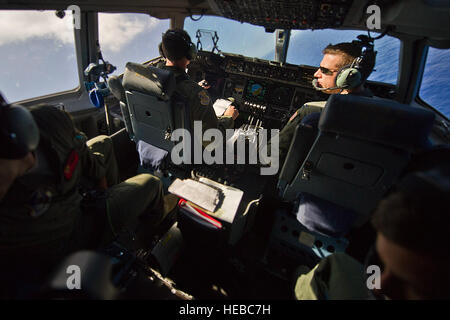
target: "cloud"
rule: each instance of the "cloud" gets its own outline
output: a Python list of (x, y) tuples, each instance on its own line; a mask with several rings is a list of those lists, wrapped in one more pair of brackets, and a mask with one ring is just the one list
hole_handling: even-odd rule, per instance
[[(57, 18), (54, 11), (0, 11), (0, 46), (13, 43), (24, 42), (28, 40), (37, 38), (46, 39), (53, 39), (59, 41), (60, 45), (69, 44), (74, 42), (72, 13), (66, 10), (66, 16), (62, 19)], [(100, 43), (102, 47), (112, 51), (117, 52), (121, 50), (141, 32), (149, 32), (158, 26), (162, 21), (145, 14), (106, 14), (99, 13), (99, 29)]]
[(108, 14), (99, 14), (99, 31), (100, 43), (103, 49), (105, 49), (117, 52), (121, 50), (136, 37), (139, 33), (144, 32), (149, 33), (152, 29), (156, 28), (161, 21), (155, 18), (153, 18), (145, 14)]
[(72, 25), (72, 20), (71, 13), (68, 13), (64, 19), (58, 19), (53, 11), (47, 11), (43, 12), (35, 11), (0, 11), (0, 46), (12, 43), (24, 42), (34, 38), (54, 39), (59, 41), (64, 44), (73, 43), (74, 39)]

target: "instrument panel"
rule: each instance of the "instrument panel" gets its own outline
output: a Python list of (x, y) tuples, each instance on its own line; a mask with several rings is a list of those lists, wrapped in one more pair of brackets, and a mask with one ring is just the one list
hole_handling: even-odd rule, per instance
[(281, 129), (294, 111), (308, 101), (326, 100), (328, 96), (313, 89), (311, 84), (316, 68), (307, 66), (300, 66), (288, 64), (282, 64), (271, 61), (245, 57), (240, 55), (226, 54), (219, 55), (208, 52), (199, 52), (197, 60), (189, 65), (189, 74), (196, 82), (205, 79), (213, 86), (208, 90), (213, 100), (220, 98), (234, 98), (234, 105), (239, 108), (240, 115), (236, 125), (247, 124), (249, 119), (257, 120), (266, 128)]

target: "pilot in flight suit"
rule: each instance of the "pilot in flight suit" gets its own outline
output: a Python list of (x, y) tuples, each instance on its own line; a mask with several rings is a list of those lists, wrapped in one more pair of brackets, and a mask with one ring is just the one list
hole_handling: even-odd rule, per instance
[(162, 41), (159, 46), (160, 54), (166, 58), (165, 64), (160, 64), (156, 67), (171, 71), (175, 74), (176, 82), (176, 92), (187, 101), (190, 109), (191, 128), (193, 128), (194, 121), (202, 121), (202, 126), (203, 132), (211, 128), (219, 128), (225, 135), (225, 129), (230, 129), (234, 127), (234, 120), (238, 115), (238, 111), (232, 106), (228, 107), (223, 116), (217, 117), (213, 108), (211, 99), (207, 91), (194, 81), (186, 74), (185, 69), (192, 59), (194, 59), (196, 54), (196, 49), (189, 36), (186, 31), (178, 29), (171, 29), (163, 34)]
[[(11, 253), (20, 254), (30, 253), (36, 256), (50, 256), (55, 258), (73, 251), (85, 248), (94, 248), (111, 240), (124, 227), (134, 229), (144, 214), (155, 215), (163, 210), (163, 189), (159, 179), (149, 174), (140, 174), (118, 184), (118, 171), (113, 149), (112, 140), (106, 136), (100, 136), (86, 142), (86, 137), (76, 129), (69, 114), (49, 105), (41, 105), (29, 109), (40, 131), (40, 142), (34, 153), (34, 166), (23, 175), (16, 177), (0, 201), (0, 253), (5, 254)], [(109, 186), (102, 194), (105, 198), (106, 208), (87, 213), (82, 210), (82, 196), (79, 192), (79, 187), (84, 177), (104, 189)]]
[(191, 80), (184, 70), (175, 66), (162, 66), (161, 69), (172, 71), (174, 73), (177, 83), (176, 88), (176, 92), (186, 99), (189, 105), (190, 109), (191, 128), (193, 128), (193, 121), (202, 121), (202, 125), (203, 131), (212, 128), (218, 128), (225, 133), (225, 129), (230, 129), (234, 127), (234, 119), (230, 116), (225, 116), (217, 117), (213, 108), (210, 97), (207, 91), (200, 86), (195, 81)]
[[(315, 71), (313, 85), (317, 91), (318, 90), (328, 94), (349, 94), (367, 96), (373, 96), (369, 89), (364, 87), (364, 83), (372, 71), (375, 63), (375, 54), (372, 49), (367, 52), (362, 60), (357, 65), (355, 62), (362, 54), (362, 50), (361, 43), (341, 43), (327, 46), (323, 51), (324, 56), (316, 73)], [(279, 134), (279, 146), (280, 164), (283, 164), (288, 152), (297, 125), (301, 123), (304, 118), (313, 113), (320, 113), (324, 108), (326, 101), (319, 101), (305, 104), (294, 113)], [(359, 72), (349, 73), (350, 70), (354, 71), (356, 68)], [(313, 126), (317, 126), (316, 120)]]

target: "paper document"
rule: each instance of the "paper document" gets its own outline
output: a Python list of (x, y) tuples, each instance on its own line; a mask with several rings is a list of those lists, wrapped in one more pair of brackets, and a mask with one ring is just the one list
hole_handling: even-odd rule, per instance
[(214, 104), (213, 107), (217, 117), (222, 116), (227, 108), (232, 104), (232, 102), (226, 99), (217, 99)]
[(206, 178), (202, 177), (198, 180), (203, 183), (213, 187), (220, 188), (220, 189), (224, 196), (224, 199), (220, 206), (213, 212), (210, 214), (214, 217), (220, 218), (222, 220), (231, 223), (233, 222), (243, 195), (243, 191), (232, 187), (221, 184)]
[(169, 186), (168, 190), (169, 192), (187, 200), (211, 212), (215, 212), (216, 208), (220, 201), (221, 195), (221, 191), (216, 187), (207, 185), (203, 183), (190, 179), (180, 180), (182, 179), (177, 179)]

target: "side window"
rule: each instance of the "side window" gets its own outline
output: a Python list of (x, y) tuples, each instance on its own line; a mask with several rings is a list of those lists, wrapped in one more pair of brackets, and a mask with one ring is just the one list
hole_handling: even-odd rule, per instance
[[(382, 38), (374, 41), (375, 47), (375, 51), (377, 51), (376, 61), (375, 65), (374, 70), (369, 77), (368, 80), (376, 81), (393, 84), (397, 84), (400, 51), (401, 41), (398, 39), (387, 35)], [(377, 34), (374, 33), (372, 36), (375, 37)]]
[(0, 11), (0, 89), (7, 100), (13, 102), (77, 88), (79, 84), (74, 39), (72, 13), (68, 10), (64, 19), (57, 18), (54, 11)]
[[(295, 30), (291, 31), (291, 37), (287, 57), (287, 62), (293, 64), (301, 64), (313, 66), (319, 66), (323, 56), (322, 51), (327, 45), (354, 41), (358, 35), (365, 33), (363, 31), (343, 30), (335, 30), (327, 29), (325, 30)], [(374, 70), (369, 77), (369, 80), (393, 84), (397, 83), (398, 68), (400, 48), (400, 40), (389, 36), (386, 36), (374, 42), (377, 53), (376, 62)], [(376, 32), (371, 35), (376, 38)]]
[(450, 118), (450, 90), (445, 89), (447, 88), (449, 82), (450, 60), (450, 49), (438, 49), (429, 47), (427, 59), (421, 85), (419, 93), (420, 98), (436, 109), (438, 110), (448, 118)]
[(161, 40), (162, 33), (169, 29), (170, 23), (169, 19), (162, 20), (152, 17), (147, 14), (127, 13), (116, 14), (112, 13), (98, 13), (99, 31), (99, 41), (102, 52), (103, 58), (118, 68), (113, 74), (120, 74), (124, 72), (126, 63), (131, 62), (142, 63), (159, 56), (158, 45)]

